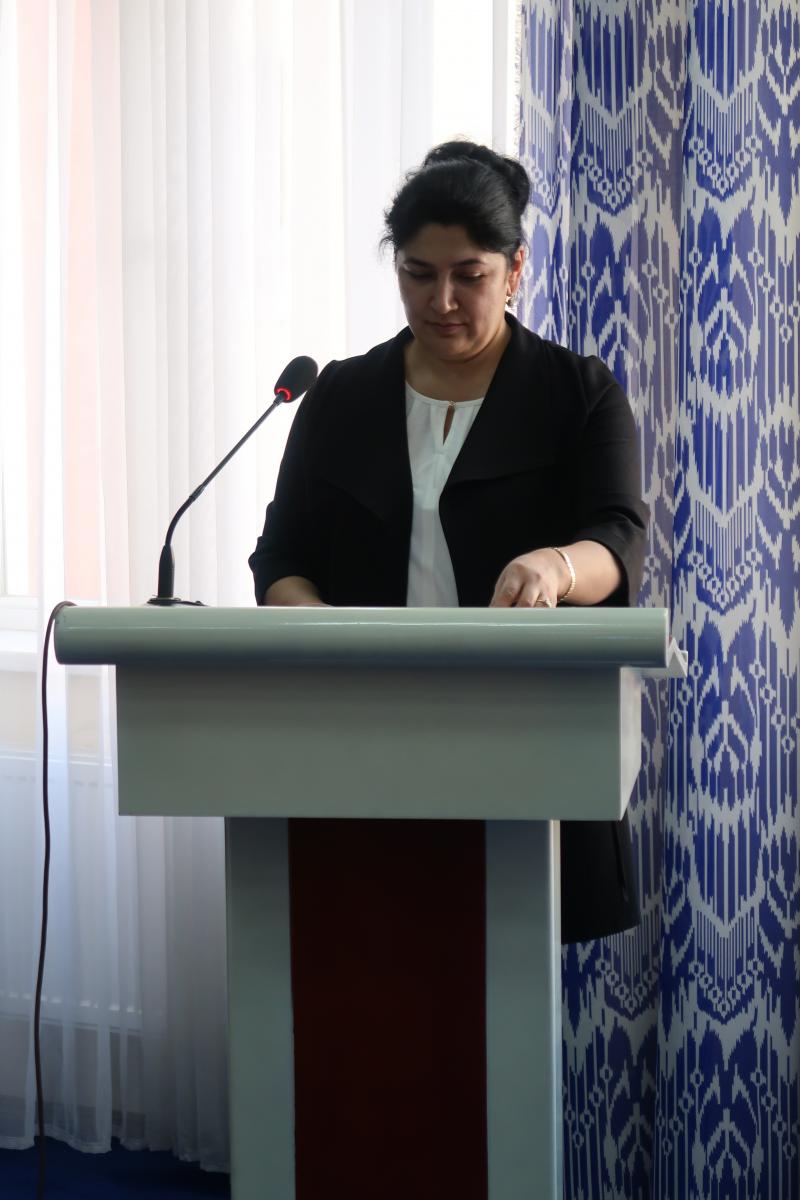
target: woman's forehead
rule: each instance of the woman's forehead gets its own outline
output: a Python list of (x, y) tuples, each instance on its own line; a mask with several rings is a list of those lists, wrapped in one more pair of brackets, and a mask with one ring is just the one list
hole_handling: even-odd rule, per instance
[(446, 266), (466, 265), (470, 263), (488, 263), (496, 257), (503, 256), (486, 250), (476, 245), (463, 227), (456, 225), (444, 225), (431, 223), (424, 226), (398, 250), (398, 261), (416, 261), (427, 265)]

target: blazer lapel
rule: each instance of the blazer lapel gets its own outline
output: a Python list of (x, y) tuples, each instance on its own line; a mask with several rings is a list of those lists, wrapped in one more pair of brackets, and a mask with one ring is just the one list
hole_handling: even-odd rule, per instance
[(447, 481), (446, 489), (466, 481), (491, 479), (527, 471), (549, 461), (552, 456), (552, 440), (549, 410), (551, 400), (540, 341), (508, 314), (507, 320), (511, 328), (511, 339), (499, 363), (485, 397)]
[(326, 442), (319, 460), (319, 473), (383, 521), (406, 521), (410, 532), (412, 497), (412, 486), (406, 429), (404, 347), (412, 334), (406, 329), (389, 342), (377, 347), (362, 359), (362, 368), (352, 386), (337, 404), (336, 420), (326, 428)]

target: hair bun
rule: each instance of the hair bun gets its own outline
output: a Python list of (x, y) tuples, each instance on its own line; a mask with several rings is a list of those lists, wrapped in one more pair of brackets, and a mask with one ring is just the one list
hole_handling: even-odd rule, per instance
[(453, 140), (432, 148), (426, 155), (422, 165), (426, 167), (431, 165), (462, 160), (478, 162), (492, 170), (501, 176), (513, 200), (516, 210), (521, 218), (529, 202), (531, 186), (529, 176), (520, 162), (512, 158), (500, 155), (488, 147), (466, 140)]

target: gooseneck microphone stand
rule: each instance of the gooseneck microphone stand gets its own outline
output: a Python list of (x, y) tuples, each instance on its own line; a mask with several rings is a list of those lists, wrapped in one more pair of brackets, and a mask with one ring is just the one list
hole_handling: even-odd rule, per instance
[(173, 549), (171, 544), (173, 533), (180, 518), (243, 445), (276, 408), (300, 397), (315, 381), (317, 374), (317, 365), (309, 356), (299, 356), (291, 361), (281, 374), (274, 388), (275, 398), (270, 406), (258, 419), (179, 508), (170, 522), (159, 559), (157, 595), (148, 600), (147, 604), (162, 606), (187, 605), (202, 605), (201, 601), (182, 600), (174, 595), (174, 575), (175, 569)]

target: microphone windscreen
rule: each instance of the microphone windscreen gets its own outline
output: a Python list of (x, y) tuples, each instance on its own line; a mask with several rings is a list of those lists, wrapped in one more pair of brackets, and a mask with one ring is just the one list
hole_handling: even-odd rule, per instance
[(297, 356), (285, 367), (274, 386), (274, 391), (276, 395), (280, 392), (284, 392), (288, 401), (296, 399), (305, 393), (317, 379), (318, 370), (316, 362), (308, 356)]

